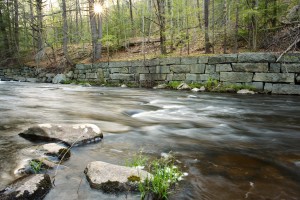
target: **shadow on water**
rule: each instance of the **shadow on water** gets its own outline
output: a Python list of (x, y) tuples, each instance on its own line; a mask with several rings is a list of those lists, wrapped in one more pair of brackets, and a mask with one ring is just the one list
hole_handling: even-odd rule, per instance
[[(59, 123), (63, 124), (90, 123), (98, 125), (104, 131), (104, 140), (100, 143), (72, 149), (72, 158), (66, 162), (55, 178), (55, 186), (45, 199), (126, 199), (125, 195), (119, 196), (109, 195), (90, 189), (83, 172), (88, 162), (98, 160), (122, 165), (138, 151), (142, 149), (148, 156), (157, 157), (163, 152), (173, 151), (183, 170), (189, 174), (186, 178), (171, 195), (170, 199), (298, 199), (300, 198), (300, 96), (263, 96), (259, 95), (249, 96), (230, 94), (212, 94), (198, 93), (192, 95), (188, 92), (115, 88), (105, 88), (56, 85), (2, 82), (0, 86), (0, 180), (0, 186), (3, 187), (15, 178), (14, 171), (20, 159), (19, 154), (20, 150), (33, 144), (16, 135), (29, 127), (41, 123)], [(127, 199), (139, 199), (138, 194), (128, 194)]]

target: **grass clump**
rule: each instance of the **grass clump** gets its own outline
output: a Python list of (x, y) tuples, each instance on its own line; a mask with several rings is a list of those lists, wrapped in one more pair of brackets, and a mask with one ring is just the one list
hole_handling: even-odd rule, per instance
[(167, 88), (173, 89), (177, 89), (177, 87), (183, 82), (175, 81), (171, 81), (167, 84)]
[(36, 174), (40, 173), (43, 169), (42, 164), (43, 166), (43, 162), (38, 160), (31, 160), (29, 163), (31, 170)]
[(150, 159), (149, 158), (143, 155), (141, 150), (139, 153), (135, 154), (131, 160), (130, 161), (126, 161), (126, 166), (133, 167), (143, 167), (148, 163), (146, 162)]
[(173, 161), (161, 159), (157, 160), (155, 160), (149, 165), (149, 169), (150, 173), (154, 176), (150, 177), (147, 177), (145, 181), (139, 183), (139, 190), (141, 193), (141, 199), (145, 199), (145, 197), (150, 196), (154, 199), (167, 199), (170, 193), (170, 190), (175, 187), (176, 183), (180, 180), (183, 174), (178, 167), (174, 165)]
[(138, 180), (132, 176), (128, 177), (128, 180), (132, 182), (136, 181), (140, 183), (138, 183), (138, 189), (141, 194), (141, 200), (146, 198), (162, 200), (163, 199), (167, 199), (171, 191), (171, 190), (175, 188), (176, 184), (181, 178), (184, 175), (181, 171), (174, 163), (175, 160), (173, 156), (166, 158), (154, 159), (149, 161), (148, 157), (143, 156), (141, 152), (135, 156), (130, 163), (130, 166), (135, 167), (147, 165), (146, 166), (147, 171), (153, 176), (148, 177), (144, 180)]

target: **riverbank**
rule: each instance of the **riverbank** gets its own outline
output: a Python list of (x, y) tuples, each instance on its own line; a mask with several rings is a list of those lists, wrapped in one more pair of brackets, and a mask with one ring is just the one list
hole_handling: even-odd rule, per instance
[(159, 58), (148, 60), (120, 61), (95, 63), (89, 64), (76, 64), (75, 68), (62, 74), (50, 73), (43, 69), (33, 68), (28, 67), (11, 69), (0, 69), (0, 78), (6, 80), (12, 80), (34, 82), (38, 82), (69, 83), (73, 82), (94, 84), (119, 85), (117, 84), (135, 85), (141, 87), (153, 87), (162, 84), (169, 84), (173, 82), (183, 82), (189, 84), (196, 84), (203, 85), (207, 84), (211, 81), (216, 82), (221, 86), (227, 86), (233, 87), (250, 87), (261, 93), (282, 94), (289, 94), (300, 95), (300, 53), (294, 53), (286, 54), (281, 57), (273, 53), (242, 53), (240, 54), (233, 54), (189, 57)]

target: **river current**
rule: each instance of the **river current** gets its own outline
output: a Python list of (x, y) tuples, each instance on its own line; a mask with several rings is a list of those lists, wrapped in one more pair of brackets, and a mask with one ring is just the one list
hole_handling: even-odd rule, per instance
[(100, 127), (104, 134), (104, 138), (102, 142), (72, 149), (72, 156), (58, 172), (55, 178), (55, 186), (46, 197), (47, 200), (54, 199), (70, 200), (77, 199), (139, 199), (138, 194), (114, 196), (90, 189), (83, 172), (89, 162), (98, 160), (123, 165), (139, 151), (150, 157), (158, 157), (163, 153), (173, 152), (182, 170), (189, 174), (170, 195), (170, 199), (197, 199), (201, 200), (230, 199), (300, 199), (300, 96), (243, 95), (231, 94), (197, 93), (181, 91), (153, 90), (141, 89), (94, 87), (85, 87), (74, 85), (35, 84), (14, 82), (0, 82), (0, 189), (16, 178), (14, 172), (20, 162), (19, 151), (34, 144), (18, 136), (19, 133), (34, 125), (45, 123), (62, 124), (70, 124), (85, 123), (94, 124)]

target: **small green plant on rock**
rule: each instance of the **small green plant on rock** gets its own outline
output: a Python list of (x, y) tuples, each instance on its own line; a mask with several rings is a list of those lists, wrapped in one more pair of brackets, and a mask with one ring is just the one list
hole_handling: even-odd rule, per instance
[(43, 168), (42, 169), (43, 162), (40, 160), (32, 160), (29, 162), (31, 169), (35, 172), (33, 173), (38, 174)]
[(149, 178), (144, 183), (140, 183), (139, 186), (139, 191), (140, 189), (142, 195), (141, 198), (143, 199), (148, 195), (152, 196), (155, 199), (167, 199), (170, 192), (170, 191), (180, 179), (182, 175), (182, 173), (174, 163), (172, 162), (160, 159), (161, 160), (156, 160), (151, 163), (150, 168), (150, 172), (153, 176)]

